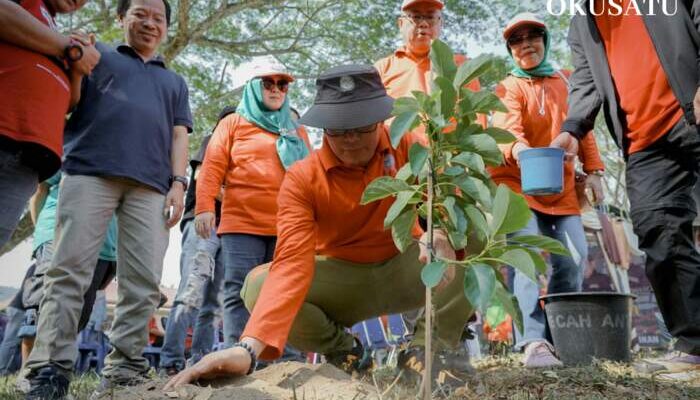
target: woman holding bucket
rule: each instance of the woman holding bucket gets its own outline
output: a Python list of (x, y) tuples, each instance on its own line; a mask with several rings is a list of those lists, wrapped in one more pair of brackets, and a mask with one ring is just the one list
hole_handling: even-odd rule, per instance
[[(521, 181), (520, 162), (533, 153), (555, 151), (559, 149), (530, 150), (537, 148), (546, 148), (557, 135), (566, 116), (568, 72), (555, 70), (548, 61), (549, 37), (545, 24), (534, 14), (522, 13), (511, 19), (503, 33), (509, 53), (515, 66), (497, 88), (497, 94), (509, 112), (494, 114), (493, 125), (509, 131), (517, 137), (515, 142), (500, 147), (504, 155), (504, 165), (490, 169), (494, 181), (506, 184), (514, 191), (522, 193), (525, 185), (525, 197), (533, 213), (533, 217), (527, 227), (513, 235), (543, 234), (559, 240), (570, 249), (571, 257), (551, 255), (552, 270), (547, 293), (577, 292), (581, 289), (583, 268), (587, 255), (587, 244), (580, 216), (580, 210), (575, 189), (575, 176), (573, 162), (568, 161), (576, 155), (568, 155), (567, 162), (563, 162), (563, 154), (559, 154), (558, 164), (536, 171), (534, 178), (542, 179), (560, 172), (563, 164), (563, 181), (553, 184), (533, 182), (540, 190), (529, 192), (537, 195), (528, 195), (527, 188), (532, 182)], [(518, 271), (510, 270), (510, 280), (512, 289), (519, 302), (524, 321), (524, 332), (515, 331), (515, 349), (524, 351), (523, 363), (529, 368), (560, 366), (561, 362), (555, 357), (553, 347), (545, 338), (545, 315), (539, 304), (539, 289), (537, 284)], [(598, 202), (603, 198), (601, 179), (603, 166), (593, 135), (587, 135), (582, 144), (578, 155), (588, 175), (586, 179)]]
[(256, 266), (271, 261), (276, 247), (276, 233), (277, 195), (287, 169), (310, 153), (310, 147), (306, 131), (293, 120), (287, 95), (289, 85), (294, 79), (279, 62), (264, 60), (252, 65), (252, 77), (245, 85), (241, 100), (235, 112), (220, 121), (209, 143), (197, 184), (195, 229), (199, 235), (206, 238), (211, 234), (215, 224), (214, 203), (223, 186), (221, 218), (217, 232), (221, 237), (224, 272), (223, 322), (225, 344), (229, 346), (237, 342), (249, 317), (240, 294), (246, 275)]

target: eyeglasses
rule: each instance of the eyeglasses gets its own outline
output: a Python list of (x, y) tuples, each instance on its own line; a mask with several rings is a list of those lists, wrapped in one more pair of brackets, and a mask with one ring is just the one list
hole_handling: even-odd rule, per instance
[(400, 17), (411, 21), (414, 25), (418, 25), (422, 22), (425, 21), (429, 26), (433, 26), (439, 23), (441, 19), (441, 15), (437, 14), (427, 15), (409, 14), (405, 14)]
[(324, 132), (329, 136), (333, 137), (337, 137), (352, 133), (363, 134), (371, 133), (375, 131), (378, 124), (376, 123), (374, 124), (365, 126), (352, 129), (324, 129)]
[(276, 81), (272, 79), (268, 78), (263, 78), (262, 80), (262, 84), (265, 90), (272, 91), (275, 86), (279, 89), (280, 92), (285, 93), (288, 91), (289, 83), (288, 81), (283, 79)]
[(545, 31), (540, 29), (535, 29), (537, 30), (532, 30), (523, 35), (511, 35), (507, 40), (507, 44), (511, 47), (518, 46), (522, 44), (526, 41), (534, 42), (536, 40), (544, 37), (546, 33)]

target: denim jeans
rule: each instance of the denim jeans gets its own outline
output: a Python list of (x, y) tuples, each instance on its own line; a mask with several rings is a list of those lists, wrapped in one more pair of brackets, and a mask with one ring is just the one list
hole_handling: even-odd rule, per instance
[(36, 190), (38, 183), (38, 175), (37, 171), (25, 165), (21, 161), (21, 153), (17, 152), (0, 149), (0, 248), (9, 240), (17, 225), (29, 199)]
[[(547, 290), (548, 294), (580, 291), (582, 286), (583, 272), (588, 252), (587, 243), (580, 215), (559, 216), (544, 214), (533, 210), (533, 216), (526, 227), (511, 236), (541, 234), (558, 240), (567, 247), (576, 259), (568, 256), (550, 255), (552, 269)], [(510, 286), (519, 303), (519, 307), (523, 317), (523, 334), (514, 326), (515, 340), (515, 349), (520, 350), (528, 343), (546, 339), (546, 326), (544, 312), (539, 301), (539, 285), (519, 271), (509, 268), (509, 278)]]
[(276, 243), (276, 237), (245, 234), (223, 234), (221, 238), (223, 257), (225, 267), (224, 278), (223, 318), (224, 334), (224, 343), (227, 348), (238, 341), (250, 316), (241, 297), (241, 292), (246, 276), (254, 267), (271, 261), (273, 257)]
[(18, 336), (18, 332), (22, 324), (24, 316), (24, 311), (13, 307), (7, 307), (6, 311), (8, 322), (5, 328), (4, 336), (0, 345), (0, 376), (5, 376), (10, 375), (19, 370), (21, 363), (21, 357), (20, 346), (21, 340)]
[[(219, 307), (218, 293), (220, 292), (223, 278), (223, 263), (220, 240), (214, 231), (208, 239), (202, 239), (195, 233), (193, 220), (186, 222), (183, 232), (180, 266), (181, 278), (177, 293), (168, 319), (164, 341), (161, 352), (160, 367), (183, 369), (185, 365), (185, 339), (189, 328), (193, 325), (193, 337), (191, 351), (191, 363), (196, 362), (212, 350), (215, 335), (214, 318)], [(187, 289), (192, 287), (192, 280), (199, 275), (192, 274), (197, 270), (210, 269), (213, 264), (213, 276), (209, 276), (204, 284), (198, 286), (201, 293), (193, 293)], [(192, 295), (199, 295), (200, 299), (192, 299)]]

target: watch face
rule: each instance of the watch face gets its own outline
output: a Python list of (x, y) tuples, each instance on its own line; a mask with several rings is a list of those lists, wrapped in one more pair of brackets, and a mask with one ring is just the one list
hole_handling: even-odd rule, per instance
[(77, 61), (81, 59), (83, 55), (83, 50), (81, 49), (83, 48), (78, 45), (71, 45), (67, 50), (67, 58), (71, 61)]

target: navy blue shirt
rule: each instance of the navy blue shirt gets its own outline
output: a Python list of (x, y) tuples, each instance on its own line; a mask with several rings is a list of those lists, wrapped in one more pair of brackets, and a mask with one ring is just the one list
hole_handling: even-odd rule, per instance
[(171, 149), (174, 126), (186, 126), (192, 132), (192, 119), (187, 85), (181, 76), (167, 69), (161, 58), (155, 58), (145, 63), (131, 47), (123, 45), (114, 48), (98, 42), (97, 47), (101, 54), (100, 62), (89, 76), (83, 80), (81, 99), (66, 125), (63, 170), (70, 175), (109, 176), (129, 178), (154, 188), (165, 194), (169, 189), (169, 178), (172, 173), (171, 160)]

